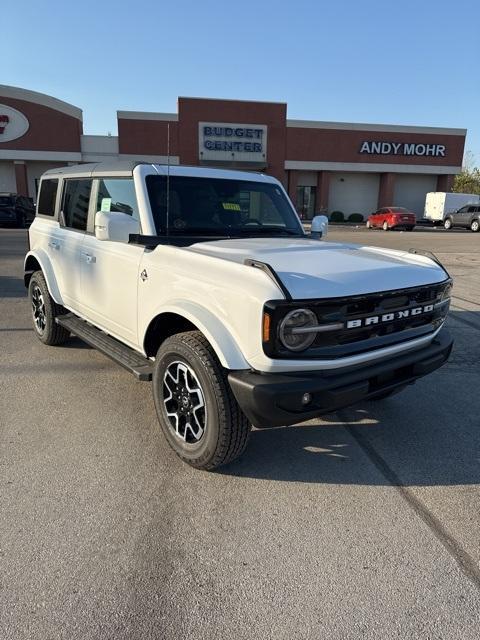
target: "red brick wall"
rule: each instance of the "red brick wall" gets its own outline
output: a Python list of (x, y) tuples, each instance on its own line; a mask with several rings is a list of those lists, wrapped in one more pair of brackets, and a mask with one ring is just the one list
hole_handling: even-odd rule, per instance
[(147, 120), (118, 118), (119, 152), (127, 154), (150, 155), (167, 155), (167, 128), (170, 124), (170, 155), (178, 155), (178, 123), (174, 121)]
[[(431, 134), (347, 130), (288, 127), (287, 132), (286, 151), (286, 160), (353, 163), (351, 162), (401, 164), (423, 164), (445, 166), (461, 166), (462, 162), (465, 140), (464, 136)], [(446, 146), (446, 157), (387, 155), (373, 155), (359, 152), (361, 145), (365, 141), (378, 141), (423, 144), (441, 144)]]
[(0, 149), (30, 150), (80, 152), (81, 147), (80, 138), (82, 131), (82, 122), (74, 117), (45, 106), (26, 101), (0, 96), (0, 103), (10, 106), (16, 109), (25, 115), (29, 122), (29, 128), (25, 135), (12, 141), (0, 143)]
[(179, 98), (178, 104), (179, 120), (179, 152), (181, 164), (199, 165), (199, 157), (198, 140), (199, 136), (198, 123), (202, 121), (223, 123), (264, 124), (268, 125), (267, 140), (267, 161), (268, 165), (266, 171), (286, 184), (286, 173), (284, 168), (286, 137), (286, 103), (270, 103), (239, 101), (217, 100), (197, 98)]

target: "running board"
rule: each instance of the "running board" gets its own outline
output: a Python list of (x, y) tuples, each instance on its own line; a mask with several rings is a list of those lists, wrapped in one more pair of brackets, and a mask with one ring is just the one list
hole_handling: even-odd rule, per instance
[(100, 330), (78, 317), (71, 313), (56, 318), (57, 323), (88, 344), (107, 356), (135, 375), (138, 380), (143, 381), (149, 381), (152, 379), (153, 367), (152, 361)]

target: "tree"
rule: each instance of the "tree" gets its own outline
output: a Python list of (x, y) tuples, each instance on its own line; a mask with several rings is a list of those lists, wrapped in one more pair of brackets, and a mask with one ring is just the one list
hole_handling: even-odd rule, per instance
[(467, 150), (464, 155), (463, 165), (461, 173), (457, 174), (454, 179), (452, 191), (458, 193), (480, 194), (480, 169), (474, 166), (475, 164), (475, 157), (471, 151)]
[(464, 167), (461, 173), (455, 176), (452, 191), (457, 193), (480, 194), (480, 169), (474, 168), (470, 170)]

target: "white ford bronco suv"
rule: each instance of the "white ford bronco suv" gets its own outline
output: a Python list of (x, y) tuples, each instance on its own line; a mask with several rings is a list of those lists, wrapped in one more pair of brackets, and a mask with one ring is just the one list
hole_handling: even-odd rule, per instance
[(139, 380), (153, 380), (153, 393), (158, 419), (167, 441), (182, 459), (196, 468), (213, 469), (238, 457), (245, 448), (251, 425), (259, 428), (294, 424), (362, 400), (385, 397), (443, 365), (451, 352), (452, 338), (443, 326), (449, 306), (451, 278), (436, 259), (425, 254), (326, 242), (327, 218), (315, 218), (308, 236), (280, 182), (266, 175), (199, 167), (167, 166), (121, 161), (114, 164), (86, 164), (47, 171), (41, 178), (36, 217), (29, 230), (29, 250), (25, 260), (25, 284), (28, 288), (36, 335), (46, 345), (59, 345), (74, 334), (133, 372)]

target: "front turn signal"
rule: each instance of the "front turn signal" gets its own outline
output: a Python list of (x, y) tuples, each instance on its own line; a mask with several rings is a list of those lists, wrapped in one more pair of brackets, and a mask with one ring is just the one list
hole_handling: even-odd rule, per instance
[(268, 342), (270, 339), (270, 334), (271, 318), (269, 314), (265, 312), (263, 313), (262, 334), (262, 338), (263, 342)]

